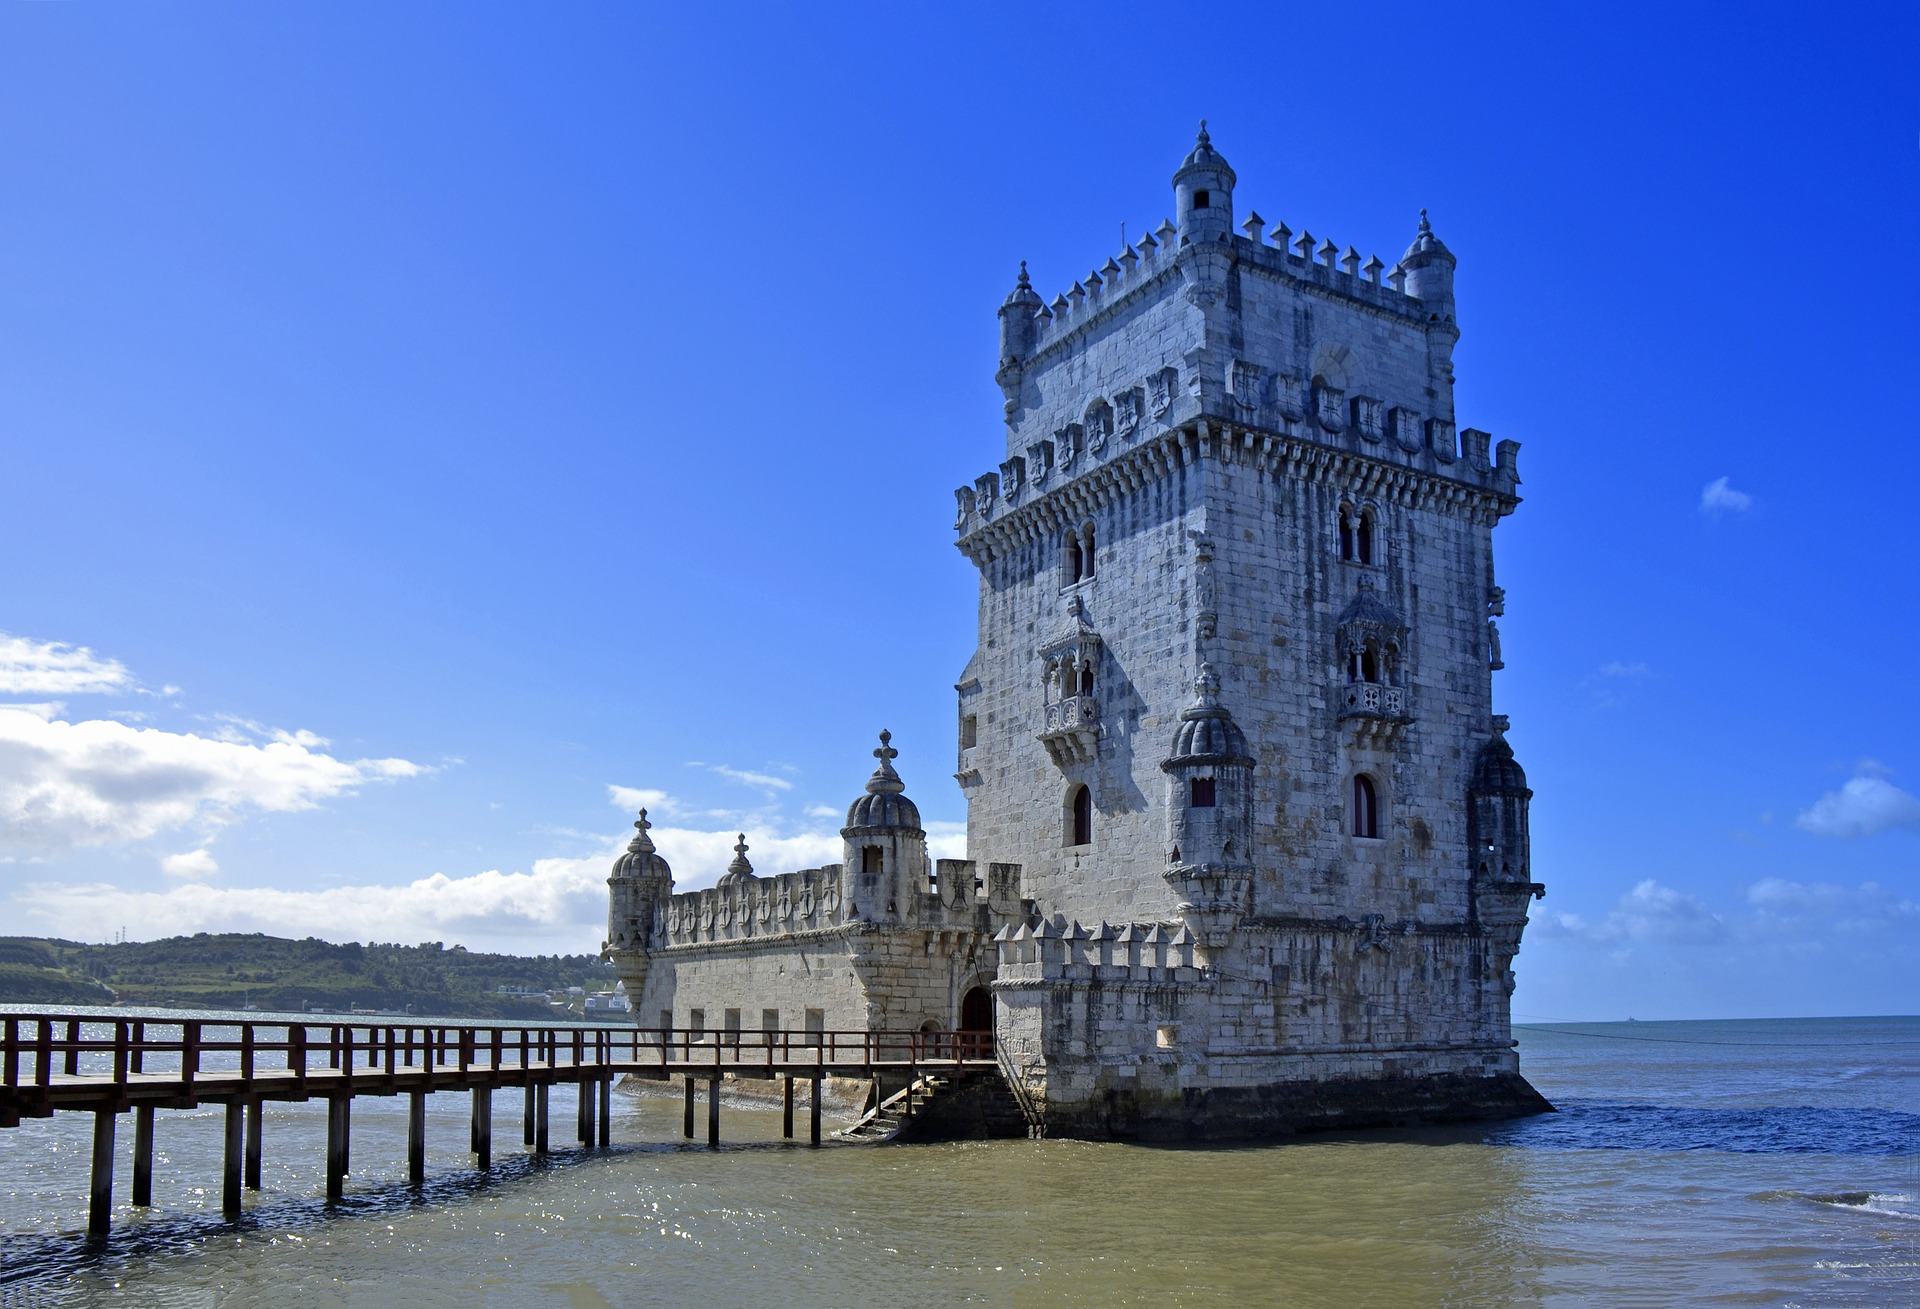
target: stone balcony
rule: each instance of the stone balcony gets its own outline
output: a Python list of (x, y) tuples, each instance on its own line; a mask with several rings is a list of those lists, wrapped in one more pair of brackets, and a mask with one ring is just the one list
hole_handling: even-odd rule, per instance
[(1374, 682), (1343, 682), (1336, 687), (1339, 720), (1354, 727), (1357, 737), (1364, 741), (1390, 742), (1410, 716), (1407, 710), (1408, 696), (1406, 688)]
[(1091, 761), (1096, 755), (1099, 737), (1098, 702), (1093, 696), (1080, 695), (1067, 697), (1046, 707), (1046, 724), (1039, 737), (1056, 764), (1064, 766), (1070, 763)]

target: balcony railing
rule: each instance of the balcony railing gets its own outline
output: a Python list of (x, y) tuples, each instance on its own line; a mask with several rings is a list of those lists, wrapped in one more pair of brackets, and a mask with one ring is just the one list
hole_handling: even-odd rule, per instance
[(1405, 688), (1374, 682), (1347, 682), (1339, 687), (1341, 711), (1340, 718), (1365, 717), (1399, 720), (1406, 716), (1405, 707), (1406, 697)]
[(1066, 698), (1056, 703), (1047, 706), (1046, 731), (1050, 733), (1095, 727), (1098, 720), (1098, 701), (1091, 695), (1079, 695)]

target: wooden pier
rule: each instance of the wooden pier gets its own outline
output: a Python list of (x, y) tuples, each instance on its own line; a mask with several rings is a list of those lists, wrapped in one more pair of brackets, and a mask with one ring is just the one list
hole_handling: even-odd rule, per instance
[(150, 1206), (156, 1111), (217, 1103), (226, 1106), (222, 1212), (231, 1219), (241, 1213), (243, 1189), (260, 1189), (263, 1103), (327, 1099), (326, 1190), (329, 1202), (341, 1199), (349, 1169), (351, 1105), (356, 1096), (409, 1096), (408, 1177), (415, 1186), (424, 1181), (426, 1094), (465, 1090), (471, 1095), (470, 1148), (482, 1170), (491, 1164), (493, 1091), (505, 1087), (523, 1087), (523, 1144), (537, 1155), (549, 1150), (548, 1100), (554, 1083), (578, 1085), (576, 1139), (583, 1148), (610, 1146), (611, 1090), (617, 1077), (685, 1081), (684, 1136), (694, 1140), (697, 1087), (707, 1085), (706, 1142), (720, 1144), (720, 1085), (724, 1078), (784, 1080), (783, 1136), (794, 1139), (795, 1082), (810, 1083), (810, 1142), (821, 1141), (822, 1083), (828, 1077), (872, 1079), (913, 1086), (926, 1074), (996, 1068), (991, 1034), (974, 1032), (726, 1031), (701, 1033), (639, 1028), (529, 1027), (523, 1025), (165, 1020), (146, 1016), (4, 1014), (0, 1128), (63, 1111), (94, 1113), (89, 1235), (103, 1238), (109, 1228), (118, 1115), (134, 1114), (133, 1205)]

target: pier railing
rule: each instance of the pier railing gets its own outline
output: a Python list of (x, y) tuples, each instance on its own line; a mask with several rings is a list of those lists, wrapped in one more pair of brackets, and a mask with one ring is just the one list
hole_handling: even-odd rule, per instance
[(114, 1126), (118, 1113), (136, 1114), (133, 1204), (150, 1204), (154, 1110), (224, 1102), (227, 1111), (225, 1212), (239, 1214), (241, 1188), (259, 1189), (262, 1102), (329, 1099), (327, 1191), (338, 1200), (347, 1171), (349, 1105), (357, 1095), (409, 1095), (409, 1175), (418, 1184), (424, 1171), (425, 1094), (467, 1089), (473, 1096), (471, 1147), (483, 1169), (490, 1163), (492, 1092), (503, 1087), (525, 1088), (525, 1144), (539, 1154), (548, 1148), (548, 1091), (553, 1084), (578, 1084), (579, 1141), (590, 1145), (608, 1146), (612, 1083), (620, 1077), (686, 1081), (685, 1136), (693, 1138), (696, 1083), (708, 1083), (708, 1142), (719, 1144), (719, 1087), (723, 1079), (785, 1079), (784, 1136), (794, 1137), (794, 1082), (812, 1083), (811, 1140), (821, 1140), (821, 1083), (830, 1076), (915, 1081), (930, 1072), (995, 1068), (992, 1034), (960, 1031), (774, 1030), (691, 1030), (529, 1025), (171, 1019), (144, 1015), (0, 1014), (0, 1129), (63, 1111), (93, 1112), (95, 1120), (90, 1232), (105, 1234), (111, 1202)]

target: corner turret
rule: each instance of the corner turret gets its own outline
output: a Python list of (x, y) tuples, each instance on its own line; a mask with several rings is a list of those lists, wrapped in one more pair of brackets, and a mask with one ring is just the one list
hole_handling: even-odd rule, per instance
[(673, 876), (667, 861), (658, 854), (648, 834), (651, 825), (643, 808), (634, 824), (636, 831), (625, 852), (615, 861), (608, 879), (609, 895), (608, 933), (601, 952), (602, 958), (616, 958), (630, 996), (637, 1000), (644, 986), (652, 950), (665, 944), (664, 916), (672, 894)]
[(1206, 948), (1222, 947), (1235, 921), (1252, 910), (1253, 854), (1253, 757), (1245, 735), (1219, 700), (1220, 683), (1212, 668), (1203, 662), (1194, 681), (1194, 700), (1181, 714), (1170, 755), (1160, 766), (1167, 777), (1166, 797), (1168, 861), (1164, 877), (1181, 895), (1180, 913)]
[(1233, 190), (1238, 178), (1225, 159), (1212, 147), (1205, 120), (1201, 120), (1195, 145), (1173, 177), (1177, 203), (1177, 232), (1180, 246), (1226, 243), (1232, 238)]
[(846, 825), (842, 830), (844, 863), (850, 887), (850, 916), (874, 922), (902, 922), (914, 914), (932, 877), (918, 808), (904, 793), (904, 785), (890, 762), (900, 753), (890, 746), (891, 732), (880, 732), (880, 747), (873, 752), (879, 763), (861, 795), (849, 808)]

